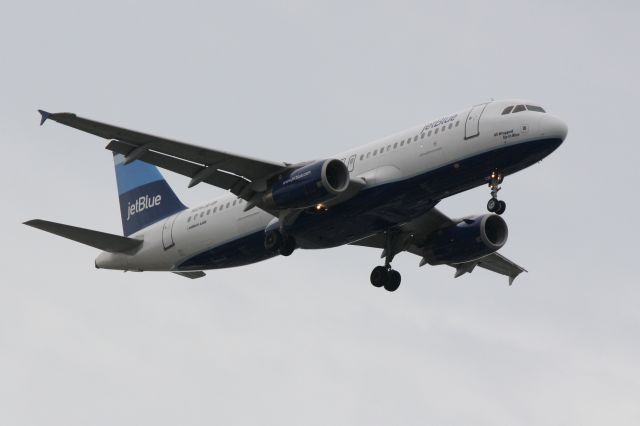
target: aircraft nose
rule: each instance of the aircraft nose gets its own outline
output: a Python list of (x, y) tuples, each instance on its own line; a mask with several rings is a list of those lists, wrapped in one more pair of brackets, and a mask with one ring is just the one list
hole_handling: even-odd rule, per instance
[(549, 137), (563, 141), (565, 140), (568, 132), (568, 127), (566, 123), (558, 117), (551, 115), (546, 115), (543, 126), (545, 135)]

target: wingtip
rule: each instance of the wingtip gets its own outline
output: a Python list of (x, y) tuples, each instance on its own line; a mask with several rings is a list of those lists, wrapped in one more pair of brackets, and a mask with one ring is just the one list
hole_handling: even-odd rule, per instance
[(40, 113), (41, 117), (40, 126), (41, 126), (45, 123), (47, 119), (51, 117), (52, 114), (46, 111), (42, 110), (39, 109), (38, 112)]

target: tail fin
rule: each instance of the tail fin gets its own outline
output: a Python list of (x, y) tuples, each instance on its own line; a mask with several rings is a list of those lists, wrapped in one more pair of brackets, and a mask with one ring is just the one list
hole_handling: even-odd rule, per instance
[(183, 205), (155, 166), (138, 160), (124, 165), (124, 156), (120, 154), (114, 154), (114, 161), (124, 236), (128, 236), (148, 226), (187, 208)]

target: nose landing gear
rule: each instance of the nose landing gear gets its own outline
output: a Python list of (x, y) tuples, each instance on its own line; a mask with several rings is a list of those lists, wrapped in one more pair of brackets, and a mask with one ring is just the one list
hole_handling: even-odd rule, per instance
[(495, 213), (499, 215), (504, 213), (506, 209), (506, 203), (503, 201), (498, 199), (497, 196), (498, 191), (501, 189), (500, 185), (503, 181), (503, 176), (497, 170), (493, 170), (489, 178), (489, 182), (488, 184), (491, 191), (491, 199), (487, 203), (487, 211)]

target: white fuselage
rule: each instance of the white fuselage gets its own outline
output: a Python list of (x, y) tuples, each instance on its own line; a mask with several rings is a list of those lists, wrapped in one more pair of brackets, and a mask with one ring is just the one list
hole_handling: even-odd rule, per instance
[[(373, 142), (329, 157), (342, 160), (347, 166), (351, 176), (361, 178), (366, 182), (365, 190), (413, 178), (444, 167), (451, 167), (451, 174), (455, 173), (457, 162), (461, 161), (511, 145), (534, 143), (539, 140), (562, 139), (566, 136), (567, 127), (561, 120), (550, 114), (532, 111), (526, 111), (502, 115), (504, 108), (509, 105), (530, 103), (520, 100), (504, 100), (491, 102), (443, 116)], [(185, 210), (144, 229), (131, 236), (144, 241), (140, 249), (133, 254), (117, 254), (104, 252), (96, 260), (96, 266), (101, 268), (135, 270), (175, 271), (186, 260), (196, 255), (264, 230), (275, 219), (272, 215), (256, 207), (244, 211), (247, 202), (229, 193), (203, 205)], [(361, 235), (354, 235), (352, 240), (357, 240), (371, 234), (373, 229)], [(359, 202), (355, 198), (346, 202)]]

